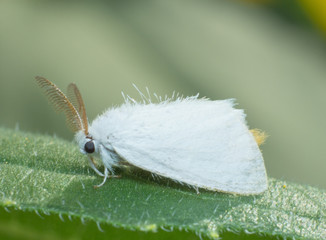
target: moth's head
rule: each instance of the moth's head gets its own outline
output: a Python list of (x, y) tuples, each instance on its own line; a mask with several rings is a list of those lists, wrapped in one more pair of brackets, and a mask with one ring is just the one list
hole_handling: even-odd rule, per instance
[(91, 134), (85, 135), (86, 134), (82, 131), (80, 131), (76, 133), (75, 137), (76, 143), (77, 141), (81, 153), (86, 154), (92, 154), (98, 152), (98, 142), (93, 138)]

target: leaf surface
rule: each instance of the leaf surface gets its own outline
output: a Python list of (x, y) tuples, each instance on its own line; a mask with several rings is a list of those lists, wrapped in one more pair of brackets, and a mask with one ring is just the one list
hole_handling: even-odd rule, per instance
[(79, 153), (76, 144), (56, 138), (0, 128), (0, 204), (6, 209), (14, 209), (34, 211), (38, 213), (64, 216), (68, 215), (82, 220), (89, 220), (101, 225), (108, 225), (129, 230), (139, 230), (148, 232), (182, 230), (193, 232), (201, 236), (211, 238), (227, 237), (231, 233), (253, 237), (244, 239), (255, 239), (260, 236), (307, 239), (326, 239), (326, 201), (326, 192), (315, 188), (281, 181), (269, 178), (269, 189), (263, 195), (249, 196), (240, 196), (200, 190), (200, 194), (191, 188), (177, 184), (167, 180), (153, 178), (148, 174), (131, 169), (122, 171), (122, 179), (109, 179), (105, 185), (97, 190), (92, 187), (103, 180), (95, 174), (88, 165), (86, 157)]

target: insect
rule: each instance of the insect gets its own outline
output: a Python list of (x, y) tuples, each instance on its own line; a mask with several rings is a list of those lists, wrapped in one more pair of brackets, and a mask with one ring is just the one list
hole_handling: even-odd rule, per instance
[[(267, 177), (263, 157), (258, 145), (264, 141), (264, 135), (261, 131), (248, 129), (243, 110), (234, 108), (234, 100), (230, 99), (214, 101), (196, 96), (182, 98), (178, 97), (163, 100), (158, 97), (159, 102), (153, 103), (150, 96), (146, 97), (139, 91), (144, 102), (137, 102), (130, 97), (123, 95), (126, 102), (119, 107), (110, 109), (100, 115), (89, 125), (83, 100), (77, 86), (72, 83), (68, 86), (67, 96), (52, 82), (42, 77), (35, 77), (38, 83), (56, 109), (65, 113), (68, 125), (75, 134), (75, 138), (82, 153), (88, 155), (90, 165), (98, 175), (103, 176), (103, 181), (95, 187), (101, 187), (108, 178), (114, 176), (114, 167), (125, 161), (129, 164), (157, 175), (172, 179), (172, 180), (198, 188), (203, 188), (208, 190), (247, 195), (263, 193), (267, 188)], [(104, 166), (104, 173), (98, 170), (93, 159), (95, 153), (99, 154)]]

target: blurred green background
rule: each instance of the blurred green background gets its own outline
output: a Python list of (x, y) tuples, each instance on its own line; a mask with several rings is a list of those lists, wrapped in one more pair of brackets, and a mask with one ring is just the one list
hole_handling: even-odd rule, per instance
[(105, 1), (22, 1), (0, 0), (0, 125), (32, 132), (45, 133), (72, 140), (73, 136), (67, 129), (63, 115), (57, 115), (35, 83), (34, 76), (41, 75), (51, 80), (64, 90), (70, 82), (75, 82), (81, 90), (90, 121), (109, 107), (122, 103), (121, 90), (137, 99), (137, 93), (131, 83), (135, 83), (143, 91), (147, 85), (151, 91), (161, 95), (171, 95), (174, 90), (185, 95), (197, 94), (214, 99), (236, 98), (240, 108), (245, 109), (249, 126), (265, 130), (270, 136), (263, 148), (268, 176), (312, 185), (326, 189), (326, 149), (325, 145), (326, 127), (326, 74), (325, 5), (324, 1), (276, 1), (205, 0)]

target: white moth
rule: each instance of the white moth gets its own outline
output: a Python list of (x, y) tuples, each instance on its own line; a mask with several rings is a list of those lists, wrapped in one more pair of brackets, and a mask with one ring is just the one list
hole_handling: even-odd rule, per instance
[[(150, 97), (146, 97), (140, 93), (145, 102), (139, 103), (128, 97), (124, 97), (126, 102), (119, 107), (108, 110), (94, 120), (89, 126), (83, 101), (76, 84), (69, 84), (67, 96), (53, 83), (42, 77), (36, 77), (37, 82), (44, 89), (50, 100), (57, 110), (62, 111), (66, 114), (68, 124), (75, 133), (75, 138), (79, 145), (81, 152), (88, 155), (90, 165), (97, 174), (104, 177), (103, 182), (96, 187), (102, 186), (108, 178), (114, 176), (113, 167), (126, 160), (129, 164), (163, 177), (198, 188), (202, 188), (214, 191), (241, 194), (245, 195), (263, 193), (267, 188), (267, 178), (263, 158), (258, 145), (265, 138), (260, 131), (248, 129), (243, 110), (235, 109), (233, 99), (213, 101), (196, 96), (183, 98), (179, 97), (162, 100), (157, 103), (152, 103)], [(96, 167), (92, 156), (95, 152), (99, 154), (104, 166), (104, 173), (100, 172)]]

